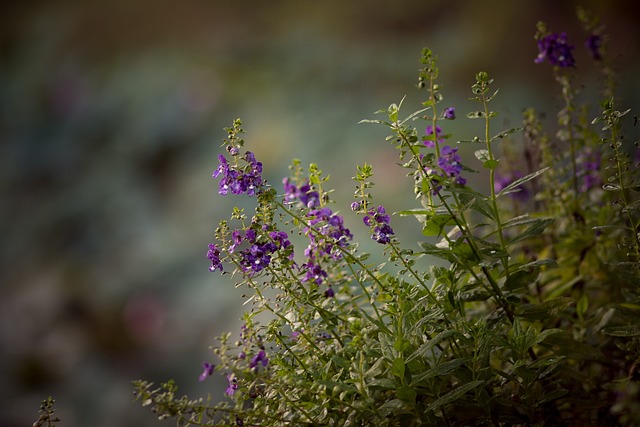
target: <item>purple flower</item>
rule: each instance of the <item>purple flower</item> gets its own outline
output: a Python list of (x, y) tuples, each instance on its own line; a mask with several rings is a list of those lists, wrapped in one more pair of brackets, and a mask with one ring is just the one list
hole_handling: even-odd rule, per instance
[(602, 183), (602, 181), (599, 172), (601, 163), (601, 159), (599, 153), (591, 150), (587, 150), (579, 156), (577, 161), (580, 166), (579, 174), (582, 176), (583, 180), (581, 191), (586, 192), (595, 187), (599, 187)]
[(211, 261), (211, 265), (208, 269), (212, 272), (218, 270), (223, 271), (223, 267), (222, 263), (220, 259), (220, 252), (215, 244), (208, 244), (207, 258)]
[(440, 156), (438, 159), (438, 165), (446, 177), (453, 177), (457, 183), (463, 185), (466, 183), (466, 179), (460, 176), (462, 169), (461, 157), (457, 154), (458, 148), (452, 148), (449, 146), (444, 146), (441, 151)]
[(311, 187), (308, 182), (298, 188), (296, 185), (290, 182), (289, 178), (284, 178), (283, 183), (285, 195), (285, 201), (291, 203), (298, 202), (303, 206), (312, 209), (319, 206), (319, 193), (311, 189)]
[[(242, 271), (251, 275), (258, 273), (268, 266), (272, 259), (271, 255), (280, 249), (291, 246), (287, 233), (280, 231), (274, 231), (269, 233), (270, 240), (263, 242), (258, 242), (256, 231), (251, 228), (246, 230), (245, 235), (245, 239), (252, 245), (248, 248), (240, 252), (241, 259), (239, 261)], [(289, 258), (293, 257), (293, 253), (291, 253)], [(233, 246), (235, 249), (235, 241)]]
[(381, 244), (386, 244), (390, 243), (390, 236), (394, 234), (393, 229), (387, 224), (382, 224), (382, 225), (375, 227), (372, 235), (372, 239)]
[(394, 234), (393, 230), (390, 226), (390, 216), (386, 214), (386, 210), (383, 206), (379, 206), (374, 210), (370, 210), (368, 213), (363, 219), (364, 224), (368, 226), (374, 226), (372, 235), (372, 239), (381, 244), (386, 244), (390, 243), (390, 236)]
[(218, 155), (219, 165), (212, 175), (213, 178), (221, 177), (219, 184), (219, 194), (226, 195), (230, 192), (233, 194), (240, 194), (255, 195), (263, 183), (262, 176), (262, 163), (257, 161), (253, 153), (248, 150), (243, 158), (247, 164), (246, 168), (242, 168), (238, 165), (230, 165), (222, 154)]
[(319, 286), (328, 275), (321, 267), (310, 260), (301, 266), (307, 271), (303, 280), (305, 282), (309, 282), (314, 283)]
[(575, 61), (572, 54), (574, 46), (567, 43), (566, 32), (559, 33), (553, 33), (542, 36), (538, 39), (538, 45), (539, 53), (533, 62), (538, 63), (542, 63), (546, 58), (552, 65), (564, 68), (569, 67), (575, 67)]
[(353, 212), (355, 212), (359, 211), (361, 207), (361, 203), (357, 201), (355, 201), (351, 203), (350, 207)]
[(455, 119), (455, 107), (449, 107), (445, 109), (443, 115), (444, 119), (452, 120)]
[(596, 34), (592, 34), (586, 39), (585, 46), (593, 59), (598, 60), (602, 60), (602, 53), (601, 51), (603, 40), (601, 36)]
[(231, 374), (227, 376), (228, 381), (228, 385), (225, 391), (226, 395), (233, 396), (238, 387), (238, 382), (236, 377), (232, 374)]
[(264, 350), (262, 349), (251, 359), (250, 364), (250, 368), (253, 369), (257, 368), (260, 363), (264, 367), (266, 367), (268, 363), (268, 359)]
[(335, 292), (330, 285), (329, 285), (325, 291), (324, 294), (326, 298), (330, 298), (335, 296)]
[[(435, 147), (433, 132), (433, 127), (432, 125), (428, 125), (425, 131), (426, 137), (430, 137), (432, 139), (428, 139), (424, 140), (424, 144), (425, 146), (430, 148)], [(439, 143), (443, 143), (445, 140), (444, 138), (440, 138), (442, 131), (442, 130), (439, 126), (435, 126), (435, 137)]]
[(215, 369), (215, 365), (211, 364), (207, 362), (204, 362), (202, 366), (204, 370), (203, 371), (199, 377), (200, 382), (204, 381), (207, 377), (212, 375)]

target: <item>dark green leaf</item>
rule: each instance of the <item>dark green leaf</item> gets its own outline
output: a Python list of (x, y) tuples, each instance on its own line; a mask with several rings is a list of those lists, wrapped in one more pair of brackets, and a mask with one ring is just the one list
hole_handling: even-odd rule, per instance
[(430, 404), (426, 409), (427, 412), (432, 411), (440, 407), (452, 402), (456, 400), (462, 396), (466, 393), (484, 383), (485, 382), (481, 380), (477, 380), (465, 384), (451, 391)]
[(632, 325), (616, 326), (604, 328), (603, 331), (605, 333), (612, 336), (623, 337), (627, 337), (640, 336), (640, 324), (634, 324)]
[(572, 303), (573, 299), (569, 297), (560, 297), (555, 299), (541, 303), (531, 304), (524, 304), (516, 307), (515, 314), (517, 316), (533, 320), (541, 320), (550, 318), (555, 316), (562, 311)]
[(463, 364), (469, 361), (471, 358), (458, 358), (445, 362), (434, 367), (414, 377), (412, 383), (411, 381), (411, 386), (414, 387), (420, 383), (431, 378), (440, 376), (447, 375), (454, 371)]

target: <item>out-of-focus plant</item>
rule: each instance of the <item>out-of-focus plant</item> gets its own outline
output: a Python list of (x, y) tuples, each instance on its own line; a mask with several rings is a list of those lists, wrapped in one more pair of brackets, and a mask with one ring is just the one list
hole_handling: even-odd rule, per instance
[[(610, 69), (606, 64), (606, 37), (594, 17), (581, 9), (578, 14), (588, 33), (585, 44), (595, 65), (607, 76), (603, 99), (596, 119), (589, 103), (580, 104), (573, 83), (579, 69), (567, 34), (550, 32), (542, 22), (538, 27), (536, 63), (550, 62), (564, 101), (555, 135), (545, 133), (534, 109), (525, 111), (521, 128), (495, 129), (492, 101), (498, 92), (486, 71), (477, 73), (470, 92), (474, 108), (465, 116), (480, 123), (478, 136), (452, 143), (454, 123), (461, 108), (444, 104), (436, 55), (423, 49), (418, 84), (426, 96), (418, 110), (405, 115), (403, 101), (378, 111), (382, 118), (362, 121), (385, 126), (411, 182), (419, 206), (395, 211), (397, 217), (415, 217), (421, 228), (419, 247), (411, 248), (399, 241), (393, 229), (392, 215), (373, 197), (373, 169), (367, 162), (356, 168), (353, 211), (362, 217), (362, 230), (351, 232), (333, 203), (327, 175), (314, 163), (306, 169), (295, 160), (280, 192), (262, 178), (262, 164), (244, 146), (242, 123), (238, 119), (229, 128), (214, 176), (219, 180), (219, 193), (255, 197), (256, 207), (251, 216), (236, 207), (228, 220), (220, 221), (207, 253), (211, 270), (234, 275), (245, 291), (247, 309), (238, 339), (224, 333), (213, 348), (214, 361), (204, 363), (200, 381), (219, 373), (228, 381), (223, 402), (180, 396), (173, 380), (156, 387), (148, 381), (135, 381), (137, 398), (162, 418), (174, 418), (178, 425), (595, 425), (632, 425), (640, 423), (640, 373), (640, 243), (639, 180), (633, 148), (623, 141), (621, 123), (630, 116), (615, 107)], [(357, 246), (355, 234), (365, 232), (381, 247), (389, 262), (377, 265)], [(463, 159), (458, 144), (471, 144), (476, 158)], [(515, 138), (525, 139), (524, 152), (513, 149)]]
[(56, 409), (54, 409), (55, 400), (49, 396), (48, 398), (42, 401), (39, 412), (40, 414), (37, 420), (33, 423), (33, 427), (49, 427), (54, 426), (62, 420), (55, 416)]

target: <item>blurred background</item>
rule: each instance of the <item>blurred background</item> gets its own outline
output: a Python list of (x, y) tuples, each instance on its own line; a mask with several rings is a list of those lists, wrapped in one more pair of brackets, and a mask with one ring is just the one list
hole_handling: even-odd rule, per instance
[[(578, 70), (589, 75), (592, 63), (583, 48), (585, 36), (574, 14), (578, 3), (600, 15), (611, 38), (609, 57), (620, 75), (619, 102), (638, 113), (640, 93), (638, 53), (640, 49), (640, 15), (636, 0), (532, 1), (317, 1), (111, 0), (15, 1), (2, 5), (0, 24), (0, 427), (32, 425), (41, 399), (53, 395), (64, 426), (156, 426), (156, 417), (133, 401), (131, 379), (176, 380), (183, 393), (221, 397), (225, 387), (215, 379), (198, 383), (202, 361), (214, 360), (208, 348), (223, 331), (238, 331), (243, 299), (228, 277), (209, 273), (205, 253), (219, 219), (227, 218), (234, 204), (252, 205), (246, 197), (219, 197), (212, 175), (226, 127), (237, 117), (243, 118), (248, 147), (263, 162), (267, 179), (278, 188), (292, 158), (318, 163), (332, 178), (338, 210), (348, 213), (355, 164), (372, 163), (378, 179), (373, 194), (392, 211), (413, 207), (412, 187), (394, 163), (398, 156), (385, 140), (386, 128), (356, 123), (405, 96), (405, 113), (418, 109), (424, 93), (415, 89), (420, 52), (426, 45), (438, 54), (446, 106), (457, 106), (459, 118), (476, 107), (467, 99), (477, 71), (487, 70), (501, 91), (494, 108), (500, 112), (499, 125), (518, 127), (524, 107), (554, 108), (561, 104), (549, 64), (534, 65), (536, 21), (545, 20), (554, 31), (566, 30), (575, 48)], [(481, 124), (463, 119), (445, 123), (456, 139), (472, 139)], [(392, 219), (407, 244), (413, 245), (419, 228), (409, 219)], [(358, 219), (346, 218), (356, 236), (368, 238)], [(584, 93), (597, 93), (600, 87), (585, 84)]]

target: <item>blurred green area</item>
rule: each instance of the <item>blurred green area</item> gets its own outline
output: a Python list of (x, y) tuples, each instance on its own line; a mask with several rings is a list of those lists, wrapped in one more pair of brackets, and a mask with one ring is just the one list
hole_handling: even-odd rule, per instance
[[(186, 393), (220, 396), (225, 386), (215, 381), (197, 383), (201, 362), (212, 358), (207, 348), (221, 331), (238, 330), (243, 298), (228, 277), (209, 273), (204, 254), (218, 220), (227, 217), (233, 204), (251, 205), (251, 200), (217, 196), (217, 184), (211, 177), (224, 131), (236, 116), (244, 119), (248, 147), (264, 163), (267, 179), (278, 187), (292, 157), (317, 164), (331, 176), (339, 211), (347, 212), (356, 163), (372, 162), (378, 181), (373, 193), (391, 212), (412, 206), (412, 189), (402, 170), (393, 165), (398, 156), (384, 140), (385, 128), (356, 123), (407, 94), (406, 113), (418, 108), (422, 94), (415, 88), (420, 50), (426, 45), (438, 53), (446, 106), (456, 106), (460, 117), (475, 107), (467, 99), (476, 71), (487, 70), (502, 90), (496, 105), (505, 126), (517, 126), (524, 107), (555, 108), (560, 104), (549, 64), (533, 65), (537, 51), (533, 37), (537, 20), (545, 20), (554, 31), (566, 30), (579, 51), (584, 34), (575, 18), (575, 6), (580, 3), (600, 15), (612, 39), (609, 55), (621, 77), (621, 101), (638, 112), (640, 93), (637, 53), (640, 49), (639, 12), (635, 1), (449, 1), (431, 0), (386, 2), (370, 1), (123, 1), (19, 1), (4, 6), (0, 19), (0, 235), (0, 427), (22, 426), (34, 422), (39, 401), (53, 394), (64, 426), (155, 426), (154, 416), (132, 402), (130, 380), (141, 378), (159, 381), (174, 377)], [(459, 139), (470, 139), (480, 129), (459, 119), (445, 129)], [(408, 220), (393, 218), (405, 242), (413, 245), (418, 228)], [(367, 238), (358, 221), (348, 217), (355, 235)], [(577, 53), (578, 67), (589, 62), (585, 52)], [(596, 93), (598, 88), (584, 87), (585, 93)]]

